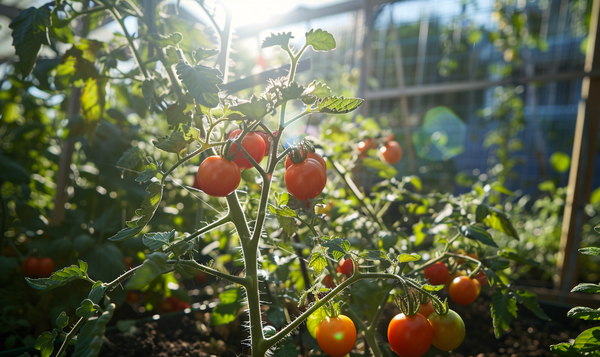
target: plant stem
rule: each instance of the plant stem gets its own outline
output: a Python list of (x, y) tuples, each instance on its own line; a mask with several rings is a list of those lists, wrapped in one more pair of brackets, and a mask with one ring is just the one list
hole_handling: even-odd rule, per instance
[(87, 319), (83, 317), (81, 317), (76, 324), (66, 336), (61, 346), (56, 355), (58, 357), (60, 357), (65, 351), (70, 342), (76, 334), (79, 329), (86, 323)]
[(134, 44), (133, 39), (129, 33), (124, 23), (123, 19), (119, 13), (115, 8), (109, 8), (109, 10), (122, 29), (125, 35), (133, 54), (136, 61), (144, 78), (147, 79), (149, 78), (145, 65), (140, 56)]
[(243, 277), (236, 276), (226, 273), (220, 271), (208, 266), (200, 264), (193, 260), (168, 260), (166, 264), (175, 264), (179, 263), (180, 265), (195, 269), (229, 281), (244, 286), (247, 284), (247, 278)]

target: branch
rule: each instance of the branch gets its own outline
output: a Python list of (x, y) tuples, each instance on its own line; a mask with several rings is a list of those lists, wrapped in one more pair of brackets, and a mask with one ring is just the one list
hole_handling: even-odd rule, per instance
[(248, 283), (248, 279), (245, 277), (241, 277), (222, 272), (211, 267), (197, 263), (195, 260), (168, 260), (166, 264), (176, 264), (178, 263), (183, 266), (202, 271), (206, 273), (210, 274), (243, 286), (246, 287)]

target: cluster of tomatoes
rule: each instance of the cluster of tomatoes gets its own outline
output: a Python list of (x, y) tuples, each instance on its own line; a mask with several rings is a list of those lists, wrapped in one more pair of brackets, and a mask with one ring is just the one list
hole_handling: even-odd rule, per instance
[[(392, 133), (384, 140), (385, 144), (379, 148), (382, 160), (389, 164), (394, 164), (400, 161), (403, 155), (403, 151), (399, 143), (393, 140), (394, 135)], [(371, 138), (367, 138), (357, 144), (357, 148), (361, 158), (365, 157), (369, 149), (377, 149), (377, 143), (375, 139)]]
[[(285, 184), (288, 191), (292, 196), (301, 201), (307, 201), (318, 196), (322, 192), (326, 185), (327, 181), (326, 162), (319, 154), (309, 151), (307, 147), (306, 149), (295, 150), (286, 159), (285, 166), (286, 170), (285, 175)], [(306, 156), (304, 156), (304, 150), (306, 150)]]
[[(214, 197), (225, 197), (232, 193), (239, 185), (241, 180), (241, 170), (250, 169), (253, 165), (243, 151), (240, 148), (233, 159), (229, 160), (221, 156), (212, 156), (203, 161), (199, 167), (193, 187), (203, 190), (207, 194)], [(270, 137), (266, 132), (257, 131), (247, 133), (242, 142), (242, 147), (256, 162), (260, 162), (269, 152), (271, 143)], [(236, 129), (229, 134), (229, 140), (236, 140), (242, 132), (241, 129)], [(233, 155), (237, 148), (237, 144), (233, 143), (230, 150), (229, 156)]]
[(428, 279), (430, 284), (435, 285), (445, 284), (448, 289), (451, 299), (458, 304), (463, 305), (468, 305), (475, 301), (479, 295), (482, 285), (487, 285), (487, 278), (484, 272), (480, 270), (476, 277), (472, 279), (466, 276), (464, 272), (456, 272), (455, 274), (451, 274), (446, 266), (441, 262), (436, 262), (436, 263), (425, 268), (423, 272), (426, 279)]
[(54, 270), (55, 264), (54, 259), (47, 257), (40, 258), (34, 257), (29, 257), (25, 259), (24, 266), (24, 275), (31, 278), (45, 278), (50, 277)]

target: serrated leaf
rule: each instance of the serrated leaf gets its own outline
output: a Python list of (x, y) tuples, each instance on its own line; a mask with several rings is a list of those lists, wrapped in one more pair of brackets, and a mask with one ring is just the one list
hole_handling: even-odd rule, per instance
[(350, 112), (356, 110), (365, 100), (358, 98), (346, 98), (342, 96), (333, 96), (331, 97), (320, 98), (315, 102), (316, 107), (316, 111), (323, 113), (330, 114), (342, 114)]
[(139, 183), (144, 183), (149, 181), (156, 176), (156, 175), (159, 171), (159, 170), (156, 164), (152, 163), (151, 163), (147, 165), (144, 171), (134, 180)]
[(39, 8), (32, 7), (22, 10), (10, 23), (9, 28), (13, 30), (11, 35), (13, 39), (12, 44), (15, 48), (16, 53), (19, 57), (19, 68), (23, 78), (30, 74), (35, 66), (39, 54), (41, 50), (42, 45), (50, 45), (50, 40), (48, 34), (48, 28), (51, 24), (51, 11), (50, 7), (53, 3), (49, 3)]
[(106, 327), (114, 313), (115, 305), (113, 304), (109, 304), (106, 310), (96, 319), (88, 321), (81, 329), (77, 337), (77, 343), (72, 357), (94, 357), (98, 356), (103, 340)]
[(372, 261), (377, 260), (388, 260), (386, 253), (380, 250), (368, 250), (360, 253), (360, 255), (363, 259)]
[(241, 302), (242, 300), (242, 292), (238, 287), (233, 289), (227, 290), (219, 294), (220, 303), (213, 309), (212, 313), (211, 322), (211, 326), (217, 326), (227, 324), (233, 321), (237, 316), (239, 310), (242, 306)]
[(230, 107), (232, 112), (238, 112), (254, 120), (258, 120), (262, 118), (268, 114), (270, 110), (269, 106), (269, 102), (263, 98), (258, 98), (254, 96), (250, 97), (250, 102), (239, 104), (235, 106)]
[(288, 236), (290, 236), (298, 230), (298, 228), (293, 218), (279, 215), (276, 216), (277, 220), (280, 226)]
[(308, 331), (312, 337), (316, 339), (316, 329), (318, 325), (321, 321), (327, 317), (326, 310), (322, 307), (321, 307), (307, 317), (307, 323), (306, 321)]
[[(192, 118), (190, 114), (183, 111), (187, 108), (185, 103), (176, 103), (168, 106), (165, 114), (167, 119), (167, 123), (172, 127), (179, 127), (180, 124), (187, 125), (191, 123)], [(207, 108), (202, 106), (200, 107)]]
[(333, 256), (337, 260), (341, 259), (349, 250), (351, 247), (350, 243), (346, 240), (341, 238), (336, 238), (325, 242), (324, 241), (322, 245), (327, 248), (327, 252)]
[(314, 81), (310, 83), (302, 94), (305, 95), (309, 95), (314, 96), (318, 98), (323, 98), (332, 96), (332, 92), (330, 88), (324, 83), (314, 80)]
[(600, 255), (600, 248), (598, 247), (586, 247), (584, 248), (580, 248), (579, 251), (580, 253), (588, 255), (596, 256)]
[(164, 35), (157, 33), (151, 33), (146, 35), (147, 40), (153, 43), (159, 47), (176, 46), (183, 40), (183, 36), (180, 32), (176, 32), (168, 35)]
[(398, 262), (401, 263), (405, 263), (419, 261), (421, 258), (421, 256), (417, 254), (407, 254), (403, 253), (398, 256)]
[(550, 319), (540, 306), (537, 300), (536, 294), (526, 290), (517, 290), (516, 295), (517, 301), (525, 306), (539, 318), (543, 320), (550, 321)]
[(571, 318), (576, 318), (584, 320), (600, 320), (600, 309), (594, 309), (587, 307), (575, 307), (568, 311), (567, 316)]
[(490, 207), (490, 214), (484, 220), (485, 224), (490, 227), (496, 230), (503, 232), (512, 237), (518, 240), (519, 238), (518, 234), (516, 230), (508, 218), (505, 213), (499, 210), (494, 207)]
[(134, 276), (127, 282), (126, 287), (127, 290), (139, 290), (147, 285), (155, 278), (171, 270), (166, 265), (167, 255), (163, 253), (158, 253), (156, 252), (146, 256), (148, 257), (137, 270)]
[(578, 350), (581, 355), (587, 355), (590, 353), (597, 355), (600, 353), (600, 326), (596, 326), (586, 330), (579, 335), (575, 340), (573, 344), (573, 347)]
[(175, 235), (175, 230), (171, 230), (170, 232), (166, 232), (148, 233), (144, 234), (142, 240), (143, 244), (151, 250), (156, 250), (160, 248), (164, 245), (168, 244), (174, 239)]
[(143, 166), (146, 159), (146, 155), (145, 151), (137, 147), (133, 147), (128, 149), (123, 153), (119, 159), (116, 164), (118, 168), (125, 169), (137, 170)]
[(113, 236), (109, 238), (109, 240), (116, 241), (122, 241), (131, 238), (139, 233), (149, 222), (156, 211), (162, 198), (163, 186), (156, 182), (152, 182), (145, 191), (149, 193), (144, 198), (140, 209), (136, 210), (136, 215), (140, 218), (127, 222), (127, 227), (118, 232)]
[(510, 328), (510, 324), (517, 315), (517, 302), (515, 298), (507, 293), (497, 291), (492, 294), (491, 309), (491, 313), (493, 320), (494, 331), (496, 338), (500, 337)]
[(41, 334), (36, 340), (34, 347), (40, 351), (42, 357), (50, 357), (52, 353), (54, 348), (53, 343), (58, 334), (55, 330), (51, 333), (46, 331)]
[(181, 60), (176, 66), (176, 70), (179, 77), (186, 86), (189, 92), (196, 101), (196, 103), (212, 108), (216, 107), (219, 103), (219, 99), (218, 94), (220, 90), (217, 85), (223, 83), (222, 73), (218, 70), (207, 66), (199, 65), (193, 67)]
[(221, 51), (217, 49), (209, 49), (200, 47), (195, 51), (192, 53), (193, 56), (197, 63), (198, 62), (216, 55)]
[(306, 44), (312, 46), (315, 51), (328, 51), (332, 50), (336, 48), (336, 43), (335, 39), (332, 34), (331, 34), (326, 31), (319, 29), (316, 30), (312, 29), (306, 33)]
[(31, 279), (26, 277), (25, 279), (30, 286), (35, 289), (48, 291), (64, 285), (71, 281), (80, 279), (83, 280), (88, 280), (87, 272), (88, 264), (80, 260), (79, 261), (79, 266), (73, 265), (69, 267), (66, 267), (53, 273), (49, 278)]
[(61, 330), (65, 328), (69, 323), (69, 318), (65, 311), (61, 312), (57, 318), (56, 317), (55, 323), (59, 330)]
[(309, 264), (309, 268), (315, 269), (314, 270), (317, 275), (321, 273), (323, 269), (327, 266), (327, 259), (324, 255), (321, 250), (322, 248), (317, 246), (313, 250), (310, 257)]
[(277, 34), (271, 33), (268, 37), (264, 39), (261, 45), (261, 48), (266, 48), (274, 46), (279, 46), (284, 50), (288, 48), (289, 40), (293, 38), (291, 32), (283, 33), (284, 32)]
[(600, 293), (600, 284), (586, 283), (580, 283), (580, 284), (574, 287), (571, 291), (572, 292), (587, 293), (591, 293), (595, 294)]
[(517, 253), (503, 250), (498, 253), (499, 256), (521, 263), (535, 266), (539, 265), (539, 262), (534, 261), (530, 259), (526, 259), (518, 255)]
[(572, 345), (568, 343), (560, 343), (562, 344), (552, 345), (550, 347), (551, 352), (552, 352), (558, 356), (563, 357), (572, 357), (579, 356), (579, 355), (576, 349), (574, 349)]
[(462, 235), (468, 238), (477, 240), (482, 243), (497, 248), (498, 246), (493, 240), (490, 234), (482, 227), (477, 223), (467, 226), (465, 225), (461, 227), (461, 231)]
[(267, 311), (265, 316), (269, 319), (268, 320), (272, 322), (276, 329), (280, 329), (286, 320), (285, 314), (283, 308), (273, 305), (271, 305)]
[(389, 179), (396, 176), (398, 172), (395, 168), (381, 161), (381, 160), (369, 157), (367, 157), (362, 160), (362, 165), (372, 168), (377, 172), (379, 176), (385, 179)]
[(100, 123), (103, 117), (105, 106), (105, 86), (106, 84), (104, 79), (89, 77), (91, 78), (86, 79), (82, 89), (80, 98), (81, 108), (81, 114), (85, 124), (86, 130), (86, 137), (91, 140), (98, 124)]
[(276, 206), (271, 205), (270, 204), (269, 209), (273, 214), (284, 217), (297, 217), (297, 215), (295, 211), (290, 208), (286, 206), (274, 207)]
[(95, 315), (96, 311), (98, 311), (98, 309), (94, 306), (95, 304), (91, 300), (87, 299), (86, 299), (81, 302), (80, 306), (76, 309), (76, 315), (80, 317), (83, 317), (87, 319)]

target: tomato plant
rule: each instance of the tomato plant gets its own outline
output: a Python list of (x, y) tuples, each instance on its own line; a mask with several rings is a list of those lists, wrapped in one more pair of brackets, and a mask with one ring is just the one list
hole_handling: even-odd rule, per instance
[(477, 279), (472, 279), (466, 276), (461, 276), (455, 278), (450, 285), (449, 292), (451, 297), (453, 301), (461, 305), (466, 305), (470, 304), (476, 300), (479, 294), (481, 287)]
[(432, 344), (437, 348), (443, 351), (448, 351), (453, 350), (462, 344), (466, 334), (465, 326), (461, 317), (454, 310), (448, 310), (447, 314), (440, 315), (436, 313), (431, 314), (428, 319), (433, 331)]
[(447, 267), (441, 262), (437, 262), (434, 264), (429, 266), (423, 270), (424, 276), (433, 285), (438, 285), (446, 283), (449, 276), (449, 272)]
[(208, 194), (215, 197), (225, 197), (232, 193), (238, 186), (241, 180), (240, 169), (236, 163), (217, 156), (212, 156), (203, 161), (198, 170), (197, 177), (199, 186)]
[(351, 319), (344, 315), (340, 315), (335, 317), (327, 317), (320, 322), (316, 329), (316, 338), (320, 348), (328, 355), (332, 357), (342, 357), (349, 353), (355, 346), (357, 334), (355, 326)]
[(389, 325), (387, 334), (392, 350), (402, 357), (420, 357), (428, 351), (432, 343), (433, 335), (433, 330), (426, 317), (418, 313), (409, 317), (402, 313), (395, 316), (391, 321)]

